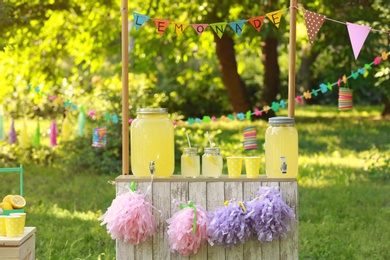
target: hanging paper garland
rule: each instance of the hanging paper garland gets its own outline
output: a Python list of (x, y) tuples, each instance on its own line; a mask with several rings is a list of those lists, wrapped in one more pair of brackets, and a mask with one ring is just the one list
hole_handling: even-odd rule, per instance
[(101, 226), (106, 224), (106, 228), (112, 239), (121, 239), (134, 245), (138, 244), (145, 241), (157, 232), (156, 220), (152, 212), (153, 209), (152, 204), (145, 200), (145, 194), (140, 193), (138, 190), (134, 192), (134, 184), (132, 189), (128, 192), (118, 196), (113, 200), (111, 206), (107, 209), (106, 213), (98, 218), (102, 221)]
[(36, 129), (35, 134), (33, 138), (33, 146), (37, 148), (40, 146), (40, 125), (39, 120), (38, 120)]
[(182, 204), (179, 211), (174, 214), (171, 218), (167, 220), (168, 226), (168, 232), (167, 230), (169, 245), (172, 252), (177, 252), (183, 256), (188, 256), (191, 254), (196, 254), (198, 250), (207, 240), (207, 228), (209, 221), (208, 212), (201, 207), (191, 202), (188, 205)]
[(295, 214), (291, 207), (284, 202), (281, 191), (279, 191), (274, 187), (260, 187), (257, 193), (258, 197), (248, 203), (249, 207), (247, 215), (257, 239), (262, 242), (269, 242), (282, 237), (287, 237), (287, 233), (290, 229), (290, 221), (295, 220)]
[(83, 135), (84, 137), (84, 129), (86, 121), (86, 116), (82, 110), (79, 114), (78, 119), (78, 136), (82, 137)]
[(53, 117), (52, 123), (50, 129), (50, 145), (53, 147), (57, 145), (57, 127), (55, 121), (55, 120)]
[(23, 126), (21, 130), (20, 139), (20, 144), (22, 148), (28, 148), (30, 145), (30, 140), (28, 134), (28, 129), (27, 124), (25, 118), (23, 121)]
[(100, 128), (94, 128), (93, 132), (92, 145), (94, 147), (106, 147), (107, 139), (107, 131), (106, 127), (102, 127)]
[(71, 127), (71, 125), (69, 121), (68, 115), (67, 114), (63, 121), (62, 128), (62, 141), (69, 141), (70, 137)]
[(339, 88), (339, 93), (338, 104), (339, 110), (345, 110), (352, 109), (352, 104), (353, 90), (348, 88)]
[(16, 143), (17, 139), (17, 138), (14, 125), (14, 119), (12, 119), (12, 122), (9, 134), (9, 136), (8, 140), (10, 144), (12, 144)]
[(0, 115), (0, 141), (1, 141), (5, 140), (5, 136), (3, 122), (3, 117), (4, 116)]
[(215, 211), (212, 215), (208, 229), (208, 240), (211, 245), (217, 244), (229, 247), (239, 244), (245, 243), (252, 234), (250, 225), (250, 221), (247, 215), (247, 203), (240, 201), (232, 201), (234, 200), (225, 202), (225, 206), (219, 207)]

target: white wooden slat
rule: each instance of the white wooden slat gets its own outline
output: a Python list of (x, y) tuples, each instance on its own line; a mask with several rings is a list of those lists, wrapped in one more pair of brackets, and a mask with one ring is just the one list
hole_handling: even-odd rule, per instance
[[(172, 182), (171, 185), (171, 202), (176, 200), (175, 204), (170, 203), (171, 211), (171, 215), (168, 217), (171, 218), (179, 209), (180, 203), (187, 203), (189, 199), (188, 196), (188, 191), (189, 193), (188, 186), (188, 182)], [(187, 256), (182, 256), (177, 253), (175, 253), (171, 252), (170, 255), (172, 260), (187, 260), (190, 258)]]
[[(287, 238), (281, 238), (280, 243), (280, 259), (287, 260), (295, 260), (299, 258), (298, 255), (298, 221), (290, 222), (291, 231), (287, 233)], [(297, 192), (298, 190), (298, 186), (297, 182), (280, 182), (280, 185), (284, 200), (294, 210), (297, 220), (298, 220), (298, 196)]]
[[(208, 212), (211, 212), (218, 207), (222, 206), (225, 200), (224, 191), (224, 182), (208, 182), (207, 185), (207, 208), (206, 208)], [(217, 245), (212, 246), (209, 244), (207, 245), (208, 251), (207, 259), (212, 260), (216, 260), (225, 259), (225, 248)]]
[(153, 255), (153, 259), (170, 259), (170, 252), (167, 233), (167, 224), (166, 220), (171, 217), (170, 205), (171, 203), (170, 199), (171, 197), (171, 187), (169, 182), (162, 182), (160, 183), (153, 183), (153, 193), (152, 198), (154, 207), (161, 212), (161, 215), (156, 213), (157, 215), (157, 224), (158, 230), (157, 234), (153, 238), (153, 249), (152, 253), (153, 254), (149, 253), (149, 260)]
[[(206, 182), (190, 182), (189, 185), (189, 191), (188, 189), (189, 196), (189, 200), (194, 202), (194, 203), (199, 205), (205, 208), (206, 202), (207, 202), (206, 195), (207, 194), (206, 187)], [(193, 260), (202, 260), (207, 259), (207, 246), (208, 245), (204, 244), (195, 255), (190, 255), (190, 259)]]
[[(246, 260), (255, 260), (259, 259), (259, 256), (261, 256), (261, 246), (260, 241), (259, 241), (255, 238), (248, 240), (244, 245), (243, 252), (243, 258)], [(243, 182), (244, 188), (243, 192), (244, 198), (245, 200), (249, 201), (255, 198), (260, 185), (262, 184), (258, 182), (245, 182), (244, 184)]]
[[(261, 247), (262, 259), (279, 259), (279, 240), (274, 240), (276, 241), (269, 242), (265, 242), (261, 243)], [(279, 187), (279, 183), (277, 182), (263, 182), (262, 185), (263, 186), (275, 187)]]
[[(153, 251), (153, 237), (139, 244), (134, 246), (135, 256), (135, 260), (145, 260), (150, 259), (150, 256)], [(145, 182), (136, 182), (136, 190), (139, 190), (141, 193), (146, 195), (145, 200), (153, 205), (152, 199), (152, 195), (153, 189), (148, 192), (147, 192), (149, 187), (151, 186), (151, 183)]]
[[(241, 182), (226, 182), (224, 186), (225, 186), (225, 200), (235, 199), (239, 200), (238, 201), (243, 199), (243, 183)], [(230, 260), (230, 259), (234, 260), (238, 260), (243, 259), (243, 245), (241, 244), (230, 248), (226, 248), (225, 253), (226, 251), (226, 260)]]

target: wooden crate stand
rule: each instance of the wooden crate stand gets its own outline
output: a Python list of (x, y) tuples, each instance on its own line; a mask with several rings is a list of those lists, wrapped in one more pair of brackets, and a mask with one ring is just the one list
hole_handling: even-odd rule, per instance
[[(291, 230), (287, 234), (287, 238), (283, 238), (272, 242), (262, 243), (256, 240), (250, 240), (244, 244), (228, 248), (216, 245), (212, 246), (208, 244), (204, 245), (196, 255), (192, 255), (188, 257), (182, 257), (175, 253), (171, 253), (169, 249), (167, 233), (166, 234), (167, 225), (166, 220), (172, 216), (178, 209), (173, 206), (172, 201), (174, 199), (184, 202), (191, 200), (196, 204), (200, 205), (210, 211), (223, 204), (224, 201), (232, 198), (250, 200), (256, 196), (259, 186), (278, 186), (282, 192), (283, 197), (287, 204), (291, 206), (298, 219), (298, 214), (297, 179), (278, 179), (264, 178), (248, 179), (244, 177), (236, 179), (230, 179), (226, 177), (220, 178), (193, 178), (174, 177), (172, 178), (154, 178), (151, 190), (147, 195), (147, 200), (162, 212), (162, 217), (158, 217), (158, 233), (146, 242), (134, 246), (121, 240), (116, 240), (116, 256), (118, 260), (133, 259), (213, 259), (218, 260), (225, 259), (244, 260), (259, 259), (298, 259), (298, 222), (291, 221)], [(130, 183), (134, 181), (137, 183), (137, 187), (142, 193), (146, 193), (147, 189), (150, 185), (150, 178), (138, 178), (128, 175), (122, 175), (116, 178), (116, 190), (117, 196), (127, 191)]]

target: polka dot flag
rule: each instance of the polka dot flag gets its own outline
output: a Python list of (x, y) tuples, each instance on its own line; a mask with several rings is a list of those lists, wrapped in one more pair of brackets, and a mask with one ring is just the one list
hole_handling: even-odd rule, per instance
[(312, 44), (318, 32), (322, 26), (325, 20), (326, 16), (313, 12), (306, 10), (304, 10), (304, 16), (306, 24), (307, 31), (310, 43), (311, 44)]

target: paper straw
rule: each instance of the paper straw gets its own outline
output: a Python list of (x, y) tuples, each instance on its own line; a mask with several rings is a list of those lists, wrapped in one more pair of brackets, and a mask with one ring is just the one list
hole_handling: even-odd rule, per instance
[(212, 142), (211, 141), (209, 132), (207, 130), (206, 134), (207, 132), (208, 139), (210, 146), (211, 148), (212, 146)]
[(187, 139), (189, 147), (191, 148), (191, 145), (188, 133), (186, 132)]

